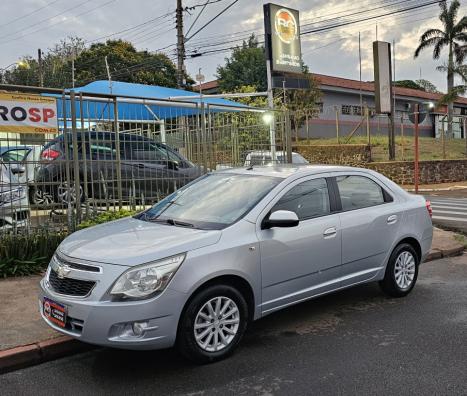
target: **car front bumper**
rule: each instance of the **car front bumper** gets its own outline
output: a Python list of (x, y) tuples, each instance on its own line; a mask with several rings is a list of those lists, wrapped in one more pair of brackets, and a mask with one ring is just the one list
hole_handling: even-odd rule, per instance
[[(39, 309), (42, 317), (47, 324), (56, 330), (84, 342), (101, 346), (129, 349), (142, 350), (169, 348), (175, 344), (179, 317), (186, 300), (186, 295), (168, 288), (158, 296), (145, 300), (121, 302), (93, 300), (94, 290), (88, 298), (77, 298), (60, 295), (52, 291), (48, 286), (47, 276), (40, 281), (39, 304)], [(44, 297), (66, 306), (66, 323), (65, 329), (53, 323), (44, 315), (43, 308)], [(135, 322), (143, 325), (145, 329), (143, 334), (135, 334), (132, 327)]]

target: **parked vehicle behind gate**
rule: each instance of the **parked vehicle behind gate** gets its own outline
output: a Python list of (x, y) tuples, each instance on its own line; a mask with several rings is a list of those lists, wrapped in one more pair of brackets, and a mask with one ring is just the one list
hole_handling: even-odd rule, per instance
[[(89, 198), (105, 200), (118, 198), (118, 182), (120, 178), (123, 199), (127, 200), (133, 197), (138, 200), (145, 199), (149, 202), (153, 202), (200, 176), (202, 170), (168, 146), (140, 135), (124, 133), (119, 133), (119, 147), (117, 148), (116, 134), (112, 132), (78, 132), (77, 143), (80, 189), (76, 191), (74, 180), (74, 154), (71, 134), (61, 135), (47, 144), (41, 153), (41, 166), (36, 173), (37, 190), (35, 196), (35, 202), (51, 202), (66, 203), (84, 199), (84, 187), (86, 183)], [(67, 165), (71, 182), (69, 186), (67, 175)]]
[(17, 177), (12, 173), (10, 168), (0, 160), (0, 232), (4, 232), (27, 227), (29, 225), (30, 213), (27, 194), (27, 185), (20, 183)]
[(272, 312), (309, 299), (362, 283), (378, 281), (384, 292), (394, 297), (405, 297), (415, 286), (420, 264), (430, 249), (432, 238), (432, 227), (429, 204), (422, 197), (409, 194), (385, 177), (371, 170), (334, 166), (271, 166), (226, 170), (208, 174), (183, 187), (149, 209), (133, 217), (119, 220), (74, 233), (59, 246), (41, 283), (40, 308), (43, 319), (56, 330), (91, 344), (130, 349), (158, 349), (176, 345), (184, 355), (199, 362), (215, 361), (231, 354), (242, 337), (249, 321), (258, 319)]
[(42, 150), (42, 146), (36, 145), (27, 146), (23, 145), (24, 146), (12, 146), (0, 147), (0, 160), (2, 160), (11, 173), (15, 175), (20, 183), (27, 185), (29, 199), (31, 203), (34, 203), (35, 188), (34, 183), (36, 170), (39, 164), (40, 154)]

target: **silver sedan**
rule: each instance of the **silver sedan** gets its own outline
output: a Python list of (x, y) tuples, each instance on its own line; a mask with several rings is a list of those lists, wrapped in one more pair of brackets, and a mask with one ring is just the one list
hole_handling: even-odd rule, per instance
[(367, 282), (379, 282), (383, 291), (393, 297), (405, 297), (415, 286), (420, 265), (433, 242), (429, 203), (423, 197), (411, 195), (383, 176), (370, 170), (333, 166), (281, 166), (226, 170), (205, 175), (177, 191), (139, 215), (101, 225), (72, 234), (58, 248), (41, 283), (40, 310), (45, 321), (56, 330), (91, 344), (132, 349), (159, 349), (176, 345), (183, 355), (198, 362), (211, 362), (228, 356), (237, 346), (249, 323), (273, 312), (315, 297)]

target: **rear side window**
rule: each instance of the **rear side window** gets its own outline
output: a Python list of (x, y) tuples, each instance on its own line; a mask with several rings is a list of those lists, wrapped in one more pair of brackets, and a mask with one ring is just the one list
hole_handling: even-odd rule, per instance
[(379, 205), (388, 202), (386, 195), (382, 188), (375, 181), (363, 176), (347, 175), (349, 176), (340, 176), (336, 177), (337, 184), (342, 204), (342, 210), (346, 211), (356, 209)]
[(326, 181), (323, 177), (319, 179), (315, 179), (304, 182), (294, 187), (285, 194), (276, 204), (272, 210), (272, 212), (279, 210), (287, 210), (295, 212), (300, 220), (326, 215), (330, 213), (330, 206), (329, 195)]

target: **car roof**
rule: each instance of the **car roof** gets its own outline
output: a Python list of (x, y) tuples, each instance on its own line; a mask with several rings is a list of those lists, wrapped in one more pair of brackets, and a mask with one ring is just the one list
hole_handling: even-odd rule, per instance
[(302, 164), (304, 165), (290, 164), (280, 164), (282, 165), (268, 166), (256, 166), (237, 168), (230, 168), (217, 171), (222, 173), (241, 174), (264, 176), (268, 176), (284, 178), (284, 179), (293, 175), (304, 176), (323, 173), (345, 171), (359, 171), (370, 172), (366, 169), (346, 166), (330, 165), (310, 165)]

